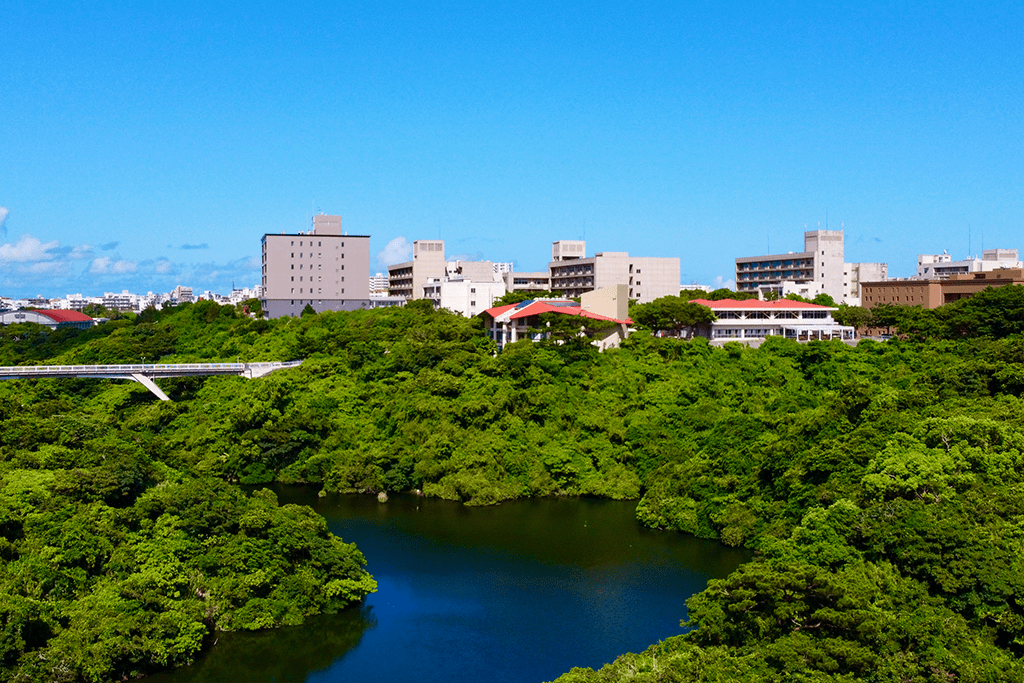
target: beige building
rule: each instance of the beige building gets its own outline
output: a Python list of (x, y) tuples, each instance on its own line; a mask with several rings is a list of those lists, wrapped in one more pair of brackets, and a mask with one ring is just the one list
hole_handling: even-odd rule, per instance
[(592, 257), (586, 257), (584, 241), (555, 241), (552, 246), (552, 260), (549, 264), (550, 290), (560, 291), (567, 297), (578, 297), (592, 290), (626, 284), (628, 298), (641, 303), (647, 303), (661, 297), (679, 295), (681, 266), (679, 257), (641, 257), (631, 256), (626, 252), (601, 252)]
[(328, 311), (354, 310), (369, 306), (369, 278), (370, 236), (344, 235), (341, 228), (341, 216), (321, 215), (313, 217), (311, 231), (295, 234), (264, 234), (262, 241), (262, 303), (266, 317), (298, 316), (308, 304), (317, 312)]
[(815, 230), (804, 232), (804, 252), (736, 258), (735, 277), (737, 291), (759, 293), (774, 292), (782, 296), (793, 292), (809, 298), (826, 293), (838, 303), (859, 305), (861, 298), (861, 282), (884, 279), (887, 275), (887, 263), (845, 263), (844, 231)]
[(444, 240), (418, 240), (413, 242), (413, 260), (389, 266), (389, 296), (402, 297), (408, 300), (424, 298), (424, 285), (433, 280), (440, 280), (445, 276)]
[(542, 272), (509, 272), (504, 274), (504, 278), (507, 291), (516, 291), (531, 292), (550, 291), (551, 276), (549, 271)]

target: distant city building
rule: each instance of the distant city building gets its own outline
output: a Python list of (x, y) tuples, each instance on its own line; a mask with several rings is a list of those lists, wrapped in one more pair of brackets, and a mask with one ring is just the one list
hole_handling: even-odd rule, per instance
[(916, 277), (923, 279), (935, 279), (940, 280), (947, 279), (953, 275), (980, 272), (984, 272), (1008, 268), (1022, 268), (1017, 249), (990, 249), (983, 251), (982, 258), (972, 257), (958, 261), (952, 261), (952, 257), (947, 253), (930, 255), (924, 254), (918, 255)]
[(375, 275), (369, 277), (369, 294), (371, 298), (380, 298), (388, 296), (389, 282), (389, 277), (379, 272)]
[(265, 234), (262, 239), (262, 304), (266, 317), (299, 316), (308, 304), (317, 312), (351, 310), (369, 307), (369, 235), (347, 235), (342, 233), (340, 216), (321, 214), (313, 217), (311, 231), (294, 234)]
[(194, 302), (193, 292), (192, 288), (179, 285), (170, 293), (170, 298), (173, 302), (180, 303)]
[(784, 296), (791, 293), (810, 298), (822, 293), (830, 295), (837, 303), (859, 305), (861, 297), (860, 283), (879, 276), (883, 278), (887, 275), (887, 263), (845, 263), (844, 231), (815, 230), (804, 233), (804, 252), (744, 257), (735, 259), (735, 278), (737, 291), (757, 293), (760, 297), (769, 292)]
[(587, 292), (606, 287), (622, 284), (627, 286), (628, 297), (640, 303), (646, 303), (663, 296), (678, 295), (680, 288), (680, 259), (676, 257), (641, 257), (631, 256), (626, 252), (601, 252), (592, 257), (586, 257), (586, 243), (581, 240), (561, 240), (552, 243), (552, 260), (549, 264), (550, 290), (561, 291), (566, 297), (577, 297)]
[(94, 319), (78, 311), (62, 310), (50, 310), (20, 310), (0, 312), (0, 324), (8, 325), (22, 323), (33, 323), (47, 326), (52, 329), (71, 327), (81, 329), (87, 329), (96, 323)]

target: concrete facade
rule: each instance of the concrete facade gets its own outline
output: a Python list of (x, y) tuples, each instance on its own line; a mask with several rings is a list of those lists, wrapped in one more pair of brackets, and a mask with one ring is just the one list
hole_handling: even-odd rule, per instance
[(928, 254), (918, 255), (916, 277), (923, 279), (933, 279), (944, 280), (956, 275), (1010, 268), (1021, 268), (1022, 264), (1019, 258), (1018, 249), (991, 249), (983, 251), (982, 259), (974, 257), (954, 262), (948, 253), (930, 255)]
[(626, 284), (628, 297), (640, 303), (647, 303), (663, 296), (678, 296), (680, 289), (680, 259), (676, 257), (641, 257), (631, 256), (626, 252), (601, 252), (592, 257), (585, 257), (585, 241), (560, 241), (553, 243), (552, 256), (554, 260), (549, 263), (550, 287), (551, 291), (560, 291), (567, 297), (578, 297), (593, 290)]
[(444, 240), (418, 240), (413, 242), (413, 260), (389, 266), (389, 289), (388, 293), (390, 297), (403, 297), (408, 300), (423, 298), (423, 288), (430, 280), (439, 280), (444, 277), (446, 263), (444, 255)]
[(844, 293), (841, 302), (851, 306), (862, 306), (862, 282), (874, 282), (883, 281), (888, 278), (888, 266), (884, 263), (846, 263), (844, 267)]
[(317, 312), (355, 310), (369, 306), (369, 236), (343, 235), (341, 228), (341, 217), (321, 214), (313, 218), (311, 231), (294, 234), (264, 234), (262, 241), (262, 278), (263, 296), (261, 300), (266, 317), (275, 318), (288, 315), (298, 316), (308, 304)]
[(505, 293), (505, 286), (503, 281), (476, 281), (460, 277), (455, 277), (429, 283), (424, 288), (424, 294), (426, 298), (431, 299), (436, 307), (443, 308), (467, 317), (473, 317), (493, 306), (494, 301), (501, 298)]
[(822, 294), (828, 294), (838, 303), (860, 305), (860, 283), (872, 279), (884, 279), (887, 275), (887, 263), (845, 263), (844, 231), (815, 230), (804, 232), (804, 252), (736, 258), (735, 277), (737, 291), (759, 293), (775, 292), (781, 296), (793, 293), (809, 298)]
[(551, 291), (551, 279), (549, 270), (544, 272), (511, 272), (504, 274), (504, 278), (507, 291), (521, 291), (528, 292)]

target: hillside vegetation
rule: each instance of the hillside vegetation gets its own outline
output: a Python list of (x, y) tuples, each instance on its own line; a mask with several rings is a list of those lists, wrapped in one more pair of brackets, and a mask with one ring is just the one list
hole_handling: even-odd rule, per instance
[[(421, 306), (267, 321), (246, 319), (233, 308), (204, 303), (117, 320), (85, 332), (51, 332), (19, 325), (0, 330), (0, 364), (304, 360), (303, 366), (254, 381), (230, 377), (160, 380), (173, 402), (159, 402), (140, 385), (98, 379), (0, 382), (1, 667), (24, 681), (60, 660), (69, 680), (103, 680), (179, 663), (193, 654), (210, 627), (253, 628), (289, 622), (359, 597), (371, 588), (355, 550), (330, 536), (311, 510), (278, 505), (266, 492), (243, 495), (235, 485), (303, 481), (337, 492), (419, 491), (476, 505), (535, 495), (586, 495), (639, 499), (640, 522), (757, 549), (757, 558), (689, 601), (689, 631), (596, 671), (574, 669), (563, 681), (829, 680), (927, 681), (1024, 680), (1024, 509), (1024, 340), (997, 317), (1024, 315), (1024, 293), (977, 296), (929, 327), (926, 312), (915, 312), (913, 340), (847, 346), (837, 342), (794, 343), (773, 338), (757, 350), (635, 335), (621, 349), (600, 354), (584, 343), (510, 345), (498, 356), (476, 322)], [(989, 327), (964, 333), (964, 319), (973, 316)], [(137, 609), (163, 616), (135, 619)]]

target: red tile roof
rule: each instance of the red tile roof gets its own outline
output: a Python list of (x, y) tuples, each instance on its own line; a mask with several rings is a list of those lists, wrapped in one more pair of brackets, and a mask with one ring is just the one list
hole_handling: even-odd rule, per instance
[(34, 311), (37, 313), (45, 316), (58, 323), (75, 322), (93, 322), (93, 318), (78, 311), (70, 310), (59, 310), (45, 309)]
[[(613, 321), (622, 324), (632, 324), (631, 319), (620, 320), (596, 314), (582, 309), (578, 304), (563, 302), (559, 305), (543, 300), (537, 300), (524, 306), (508, 317), (513, 320), (548, 313), (557, 313), (567, 315), (578, 315), (589, 319)], [(521, 304), (515, 304), (488, 309), (484, 312), (493, 318), (497, 318), (508, 311), (515, 308)]]
[(757, 309), (780, 310), (810, 309), (817, 310), (835, 310), (831, 307), (784, 299), (773, 301), (762, 301), (753, 299), (747, 300), (740, 300), (726, 299), (714, 301), (703, 299), (694, 299), (690, 301), (716, 310), (752, 310)]

